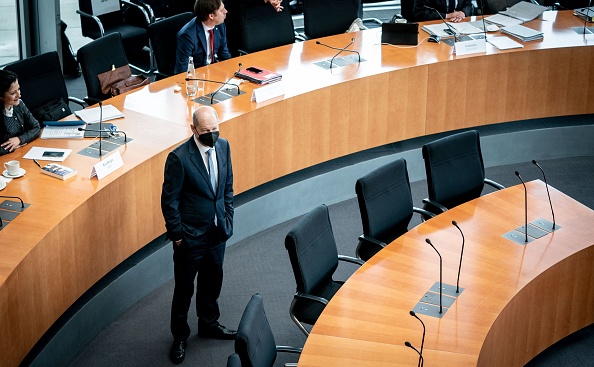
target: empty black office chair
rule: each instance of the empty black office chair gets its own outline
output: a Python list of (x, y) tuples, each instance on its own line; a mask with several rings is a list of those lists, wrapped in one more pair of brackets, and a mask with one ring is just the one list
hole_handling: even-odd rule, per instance
[(295, 42), (295, 36), (294, 27), (288, 0), (283, 0), (282, 5), (284, 7), (283, 11), (278, 12), (271, 6), (267, 4), (260, 6), (239, 5), (239, 25), (241, 33), (241, 44), (239, 45), (240, 53), (250, 53), (293, 43)]
[(301, 353), (302, 348), (286, 346), (277, 346), (265, 312), (263, 302), (261, 295), (256, 293), (252, 296), (243, 313), (237, 332), (235, 342), (235, 350), (241, 361), (241, 366), (246, 367), (272, 367), (277, 357), (277, 352)]
[(239, 355), (235, 353), (232, 353), (228, 358), (227, 362), (226, 367), (242, 367), (241, 361)]
[(125, 53), (121, 37), (119, 33), (111, 33), (89, 43), (85, 45), (78, 50), (77, 56), (86, 85), (88, 97), (96, 99), (102, 100), (112, 97), (102, 92), (98, 77), (98, 75), (112, 69), (112, 66), (119, 67), (129, 64)]
[(303, 10), (304, 30), (305, 36), (309, 39), (324, 37), (337, 34), (344, 33), (357, 17), (357, 12), (353, 0), (303, 0)]
[(60, 115), (56, 115), (54, 120), (58, 120), (67, 116), (72, 113), (68, 105), (68, 101), (76, 103), (84, 108), (87, 105), (82, 100), (74, 97), (70, 97), (67, 90), (58, 55), (56, 51), (52, 51), (9, 64), (3, 69), (15, 72), (18, 76), (23, 100), (36, 118), (41, 124), (49, 119), (40, 115), (41, 111), (45, 109), (44, 107), (59, 104), (60, 99), (66, 103), (66, 107)]
[(400, 13), (403, 18), (407, 20), (407, 22), (411, 23), (415, 21), (414, 12), (414, 0), (401, 0), (400, 3), (401, 8), (401, 12)]
[(427, 179), (429, 198), (423, 200), (425, 204), (425, 209), (438, 214), (470, 200), (480, 197), (485, 183), (499, 189), (504, 189), (502, 185), (485, 178), (484, 165), (480, 145), (479, 133), (473, 129), (465, 132), (454, 134), (427, 144), (422, 147), (422, 153), (425, 164)]
[(359, 238), (359, 242), (356, 252), (358, 258), (366, 261), (388, 244), (408, 231), (408, 226), (414, 212), (421, 214), (427, 217), (433, 217), (432, 213), (413, 206), (411, 191), (406, 161), (401, 158), (374, 170), (356, 181), (355, 189), (358, 201), (363, 227), (363, 234)]
[(286, 236), (285, 241), (285, 246), (288, 252), (296, 283), (296, 292), (290, 307), (291, 318), (305, 335), (310, 335), (302, 323), (313, 325), (320, 315), (328, 302), (340, 288), (343, 282), (333, 280), (333, 275), (338, 266), (338, 260), (346, 261), (360, 265), (364, 264), (362, 260), (338, 254), (329, 216), (328, 208), (324, 205), (320, 205), (300, 219)]
[[(81, 21), (81, 28), (83, 36), (88, 37), (95, 40), (108, 34), (120, 32), (128, 59), (134, 63), (138, 63), (140, 66), (131, 66), (144, 73), (149, 73), (153, 71), (153, 55), (148, 38), (147, 29), (148, 25), (152, 23), (154, 19), (154, 15), (150, 7), (139, 0), (133, 2), (126, 0), (110, 0), (106, 3), (103, 3), (102, 8), (98, 9), (93, 7), (93, 0), (78, 0), (79, 8), (76, 12), (80, 15)], [(138, 24), (137, 17), (131, 16), (133, 12), (139, 13), (145, 24)], [(147, 64), (147, 61), (149, 66), (148, 70), (140, 68), (142, 64)], [(125, 17), (121, 4), (125, 4), (127, 12)], [(134, 18), (133, 22), (126, 22), (126, 18)], [(147, 49), (148, 53), (142, 51)]]
[(187, 23), (194, 17), (193, 13), (187, 12), (159, 20), (148, 26), (148, 34), (154, 53), (158, 78), (166, 77), (174, 75), (174, 70), (176, 59), (177, 33)]

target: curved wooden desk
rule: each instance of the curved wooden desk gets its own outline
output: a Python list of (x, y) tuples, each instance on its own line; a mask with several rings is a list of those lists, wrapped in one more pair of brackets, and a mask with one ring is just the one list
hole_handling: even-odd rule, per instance
[[(225, 80), (233, 75), (239, 62), (282, 72), (286, 96), (260, 104), (249, 101), (254, 85), (242, 84), (246, 94), (215, 106), (222, 118), (221, 133), (231, 142), (235, 175), (235, 192), (240, 193), (279, 177), (334, 158), (396, 141), (442, 131), (520, 119), (594, 112), (594, 105), (587, 103), (594, 93), (594, 49), (568, 27), (582, 23), (568, 12), (547, 14), (546, 19), (534, 23), (545, 31), (545, 41), (527, 44), (523, 50), (500, 52), (488, 46), (488, 53), (462, 58), (452, 57), (450, 46), (424, 43), (417, 48), (403, 49), (380, 45), (377, 29), (356, 33), (354, 46), (367, 62), (330, 71), (314, 66), (313, 62), (330, 59), (335, 52), (311, 41), (286, 46), (225, 61), (202, 69), (210, 80)], [(89, 141), (38, 140), (29, 145), (74, 149), (64, 164), (80, 171), (76, 178), (63, 182), (41, 174), (32, 162), (20, 159), (30, 148), (26, 147), (2, 158), (20, 160), (28, 175), (11, 183), (0, 194), (21, 196), (31, 206), (0, 233), (0, 366), (16, 366), (54, 322), (90, 287), (129, 256), (163, 233), (164, 226), (159, 203), (164, 163), (168, 152), (190, 135), (191, 114), (198, 105), (172, 90), (177, 83), (183, 86), (183, 74), (152, 84), (135, 93), (119, 96), (108, 101), (123, 111), (126, 117), (113, 123), (135, 140), (120, 150), (125, 166), (101, 181), (88, 179), (94, 159), (78, 156), (76, 152), (89, 145)], [(333, 45), (346, 45), (353, 35), (339, 35), (322, 40)], [(214, 91), (218, 85), (207, 85), (206, 93)]]
[[(444, 283), (456, 284), (461, 242), (461, 235), (451, 222), (456, 219), (466, 238), (460, 283), (464, 290), (453, 305), (441, 319), (419, 315), (426, 325), (427, 331), (423, 353), (425, 366), (522, 366), (547, 347), (573, 332), (594, 322), (594, 275), (590, 269), (594, 256), (594, 211), (553, 189), (551, 195), (556, 211), (556, 219), (563, 229), (522, 246), (500, 236), (524, 222), (524, 191), (521, 184), (466, 203), (420, 225), (389, 245), (354, 273), (330, 302), (312, 330), (299, 361), (299, 366), (389, 366), (417, 366), (418, 354), (403, 345), (408, 340), (418, 349), (421, 345), (422, 325), (408, 313), (439, 277), (439, 257), (425, 241), (428, 237), (442, 254), (444, 266)], [(544, 182), (528, 182), (528, 221), (541, 217), (550, 218), (550, 210)]]

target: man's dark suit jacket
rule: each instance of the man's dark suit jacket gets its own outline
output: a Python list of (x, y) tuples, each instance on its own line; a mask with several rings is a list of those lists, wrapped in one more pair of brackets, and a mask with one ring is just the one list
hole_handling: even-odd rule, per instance
[[(414, 0), (414, 13), (415, 21), (419, 22), (421, 21), (434, 20), (441, 19), (435, 10), (425, 8), (425, 5), (436, 9), (440, 12), (441, 16), (445, 19), (446, 15), (447, 4), (448, 0)], [(472, 15), (472, 5), (471, 0), (459, 0), (455, 10), (464, 12), (466, 16)]]
[(205, 164), (192, 136), (190, 139), (172, 151), (168, 156), (165, 166), (165, 178), (162, 191), (161, 202), (162, 210), (165, 220), (168, 237), (173, 241), (182, 239), (182, 245), (192, 248), (198, 246), (209, 246), (207, 232), (214, 226), (214, 216), (216, 211), (219, 232), (218, 237), (223, 243), (233, 234), (233, 176), (229, 144), (225, 139), (219, 138), (215, 145), (218, 168), (218, 183), (216, 195), (213, 191)]
[[(195, 17), (190, 21), (177, 33), (176, 63), (174, 71), (176, 74), (187, 71), (189, 56), (193, 56), (195, 67), (200, 67), (206, 65), (207, 46), (204, 28), (201, 22)], [(219, 61), (226, 60), (232, 58), (227, 46), (226, 29), (225, 24), (223, 23), (214, 27), (214, 45), (215, 53)]]

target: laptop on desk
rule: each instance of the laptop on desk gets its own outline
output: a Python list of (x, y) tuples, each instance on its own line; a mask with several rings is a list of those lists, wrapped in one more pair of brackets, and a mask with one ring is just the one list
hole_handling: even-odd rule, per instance
[(382, 29), (381, 42), (396, 45), (418, 45), (418, 23), (382, 23)]

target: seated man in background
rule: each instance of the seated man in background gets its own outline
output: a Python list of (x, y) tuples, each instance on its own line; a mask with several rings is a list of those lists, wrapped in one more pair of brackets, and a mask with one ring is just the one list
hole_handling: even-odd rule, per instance
[(444, 19), (451, 22), (460, 22), (467, 16), (471, 15), (472, 9), (472, 5), (471, 0), (414, 0), (414, 16), (416, 22), (431, 20)]
[(178, 74), (187, 70), (189, 57), (193, 56), (195, 68), (231, 58), (227, 45), (226, 30), (224, 22), (227, 12), (226, 8), (221, 0), (196, 0), (194, 7), (194, 14), (197, 16), (189, 22), (178, 32), (177, 37), (176, 62), (174, 72)]
[(2, 98), (2, 114), (0, 114), (0, 155), (8, 154), (28, 143), (38, 137), (40, 132), (40, 126), (38, 122), (25, 105), (20, 98), (21, 96), (17, 75), (13, 72), (4, 70), (0, 70), (0, 91)]

